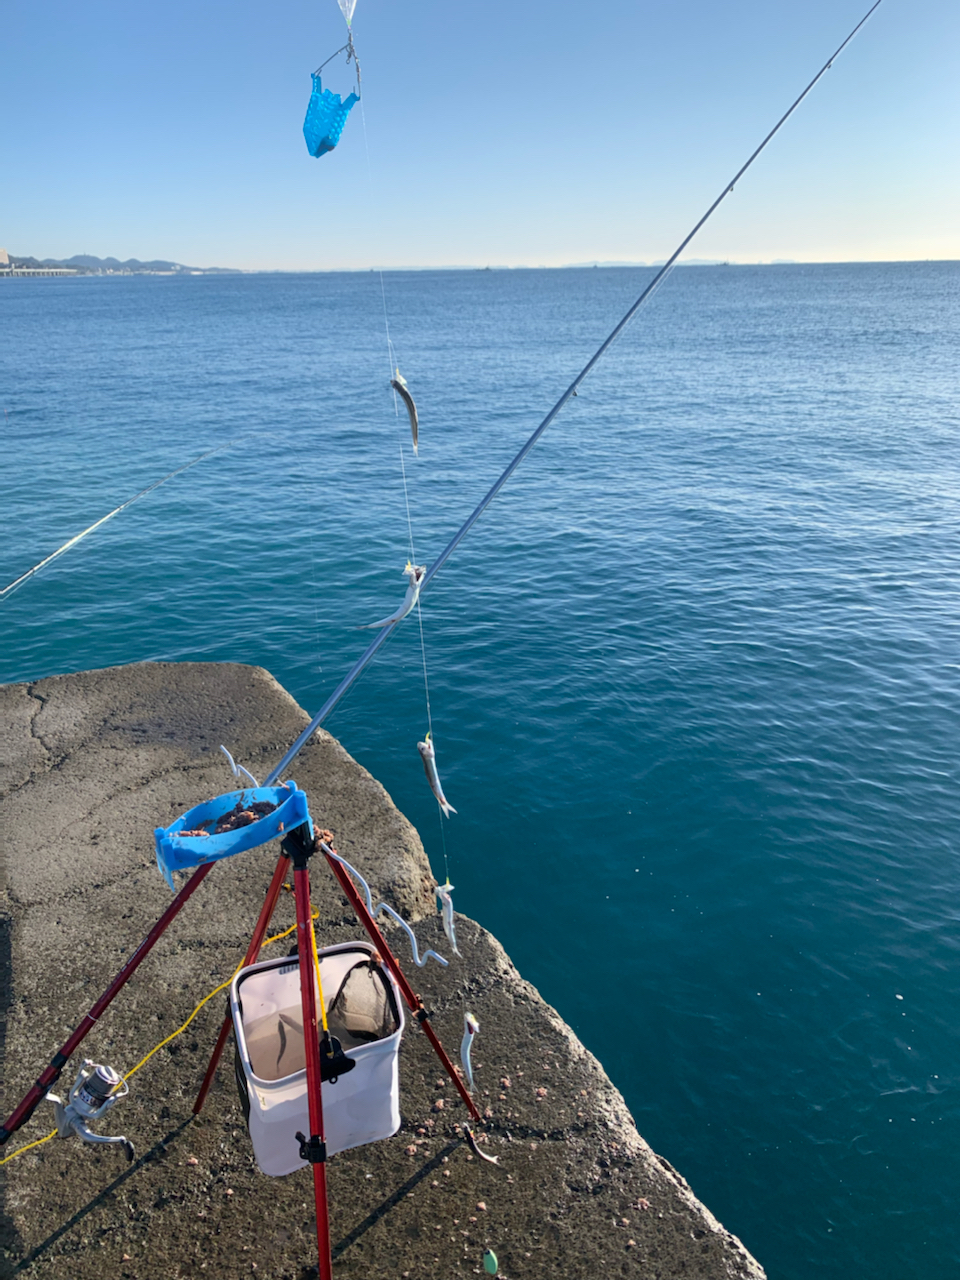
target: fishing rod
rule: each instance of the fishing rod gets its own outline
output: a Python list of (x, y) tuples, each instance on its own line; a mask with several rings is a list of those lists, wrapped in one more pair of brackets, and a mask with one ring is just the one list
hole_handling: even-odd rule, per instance
[[(427, 570), (420, 584), (420, 594), (450, 557), (453, 552), (571, 398), (575, 395), (579, 386), (611, 347), (666, 276), (686, 248), (762, 152), (880, 5), (883, 0), (876, 0), (870, 8), (777, 122), (674, 251), (524, 444), (480, 502)], [(398, 622), (392, 622), (384, 627), (370, 644), (267, 778), (265, 785), (271, 785), (278, 780), (392, 633)]]
[(237, 441), (233, 440), (213, 448), (167, 474), (138, 492), (69, 540), (52, 553), (0, 590), (0, 599), (10, 594), (49, 564), (75, 546), (83, 539), (122, 511), (171, 479), (229, 447)]

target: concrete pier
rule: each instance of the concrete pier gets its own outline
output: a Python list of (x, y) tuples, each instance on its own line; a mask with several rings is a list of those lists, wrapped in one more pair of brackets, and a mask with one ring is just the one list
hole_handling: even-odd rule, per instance
[[(461, 960), (417, 971), (399, 929), (388, 935), (452, 1057), (457, 1057), (465, 1002), (482, 1027), (473, 1054), (479, 1100), (487, 1118), (482, 1145), (499, 1166), (472, 1156), (457, 1125), (467, 1114), (420, 1032), (408, 1023), (400, 1059), (402, 1129), (393, 1139), (334, 1156), (328, 1169), (336, 1277), (346, 1280), (442, 1280), (481, 1273), (484, 1248), (496, 1251), (503, 1280), (683, 1277), (687, 1280), (763, 1280), (763, 1269), (698, 1200), (680, 1174), (647, 1146), (603, 1068), (515, 968), (495, 938), (469, 918), (457, 916)], [(264, 776), (309, 719), (267, 672), (238, 664), (138, 664), (0, 687), (0, 815), (4, 848), (2, 977), (4, 992), (2, 1116), (7, 1115), (171, 900), (155, 865), (152, 832), (192, 805), (234, 785), (218, 745), (225, 744), (256, 776)], [(271, 1180), (258, 1173), (238, 1102), (230, 1048), (201, 1117), (191, 1120), (191, 1107), (225, 1009), (221, 995), (131, 1079), (131, 1091), (100, 1127), (133, 1140), (137, 1159), (129, 1165), (119, 1150), (54, 1139), (0, 1168), (0, 1274), (48, 1280), (170, 1280), (187, 1277), (306, 1279), (316, 1258), (310, 1174)], [(219, 863), (87, 1039), (59, 1083), (64, 1092), (84, 1055), (126, 1072), (184, 1021), (202, 996), (227, 979), (241, 960), (278, 852), (274, 845)], [(291, 771), (308, 795), (315, 822), (332, 830), (340, 852), (366, 875), (374, 891), (414, 923), (420, 944), (450, 954), (432, 903), (434, 882), (418, 836), (378, 782), (321, 729)], [(363, 934), (323, 864), (311, 871), (322, 944), (356, 939)], [(52, 1130), (52, 1106), (43, 1103), (33, 1120), (0, 1149), (0, 1158)], [(291, 895), (281, 896), (276, 931), (294, 922)]]

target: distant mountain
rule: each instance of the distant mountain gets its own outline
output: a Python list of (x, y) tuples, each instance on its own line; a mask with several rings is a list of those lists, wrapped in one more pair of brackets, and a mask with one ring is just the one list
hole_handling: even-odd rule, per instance
[(198, 268), (164, 260), (141, 261), (136, 259), (130, 259), (122, 262), (114, 257), (103, 259), (94, 256), (81, 254), (64, 260), (26, 258), (10, 256), (11, 266), (39, 268), (49, 267), (74, 268), (79, 274), (241, 274), (234, 269), (214, 267), (210, 268)]

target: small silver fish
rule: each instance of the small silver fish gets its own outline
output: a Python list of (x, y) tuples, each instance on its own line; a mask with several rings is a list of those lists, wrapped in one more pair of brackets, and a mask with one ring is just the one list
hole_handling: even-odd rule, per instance
[(368, 629), (381, 628), (401, 620), (409, 614), (417, 602), (422, 581), (426, 571), (426, 566), (415, 566), (408, 562), (403, 572), (408, 579), (409, 584), (402, 605), (391, 615), (372, 624), (367, 624), (357, 629)]
[[(465, 1134), (467, 1142), (475, 1156), (483, 1160), (496, 1165), (499, 1167), (499, 1157), (489, 1155), (484, 1153), (480, 1147), (473, 1132), (468, 1125), (462, 1123), (461, 1127)], [(491, 1254), (496, 1264), (496, 1258), (489, 1249), (484, 1255), (485, 1264), (485, 1268), (489, 1273), (489, 1267), (486, 1266), (486, 1262), (487, 1254)]]
[(449, 817), (451, 813), (457, 812), (445, 798), (436, 767), (436, 759), (434, 746), (431, 740), (431, 734), (428, 732), (424, 741), (417, 744), (429, 785), (445, 816)]
[(438, 885), (435, 891), (441, 905), (442, 923), (444, 931), (451, 945), (453, 952), (457, 957), (461, 955), (457, 947), (455, 933), (454, 911), (451, 894), (455, 888), (448, 882), (442, 886)]
[(399, 395), (407, 410), (410, 422), (414, 453), (418, 455), (418, 412), (414, 401), (407, 387), (406, 381), (402, 376), (397, 367), (395, 378), (391, 380), (390, 387)]
[(464, 1013), (464, 1033), (461, 1044), (460, 1056), (469, 1090), (474, 1090), (474, 1081), (471, 1060), (471, 1050), (474, 1037), (480, 1029), (479, 1024), (475, 1016), (469, 1012)]
[(242, 782), (241, 774), (247, 777), (254, 788), (259, 788), (259, 783), (251, 773), (243, 766), (236, 763), (232, 755), (225, 746), (221, 745), (220, 749), (226, 757), (232, 771), (235, 777)]

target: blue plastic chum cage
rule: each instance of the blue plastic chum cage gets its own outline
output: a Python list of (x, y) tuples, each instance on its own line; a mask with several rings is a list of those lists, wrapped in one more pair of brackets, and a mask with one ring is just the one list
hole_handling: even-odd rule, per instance
[(304, 137), (310, 154), (316, 158), (334, 149), (339, 140), (349, 112), (359, 99), (357, 93), (352, 93), (344, 100), (330, 90), (322, 90), (320, 74), (315, 72), (312, 76), (313, 86), (303, 128)]

